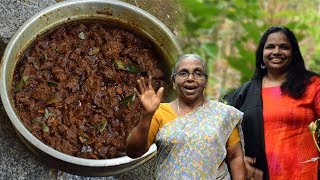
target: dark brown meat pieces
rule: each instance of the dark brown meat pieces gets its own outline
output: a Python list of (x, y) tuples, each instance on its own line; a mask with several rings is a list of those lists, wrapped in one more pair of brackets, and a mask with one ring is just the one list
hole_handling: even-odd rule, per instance
[(48, 145), (57, 150), (70, 155), (84, 158), (97, 159), (113, 158), (123, 156), (127, 136), (138, 122), (140, 118), (141, 104), (134, 94), (137, 79), (142, 76), (146, 78), (151, 75), (155, 78), (154, 87), (167, 86), (164, 80), (165, 74), (160, 67), (161, 59), (154, 46), (151, 42), (134, 34), (129, 31), (108, 26), (99, 22), (81, 22), (60, 27), (51, 33), (37, 40), (31, 48), (26, 52), (17, 66), (14, 75), (12, 94), (18, 114), (26, 127), (33, 135)]

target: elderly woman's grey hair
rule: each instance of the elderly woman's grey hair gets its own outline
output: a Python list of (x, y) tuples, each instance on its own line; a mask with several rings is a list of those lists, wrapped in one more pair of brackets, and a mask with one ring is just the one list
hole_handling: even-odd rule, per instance
[[(178, 57), (172, 70), (171, 79), (174, 83), (174, 79), (177, 72), (176, 73), (177, 69), (177, 68), (181, 60), (188, 58), (193, 58), (200, 61), (203, 65), (205, 73), (207, 74), (207, 68), (206, 63), (199, 55), (195, 54), (184, 54)], [(206, 78), (207, 80), (207, 75)]]

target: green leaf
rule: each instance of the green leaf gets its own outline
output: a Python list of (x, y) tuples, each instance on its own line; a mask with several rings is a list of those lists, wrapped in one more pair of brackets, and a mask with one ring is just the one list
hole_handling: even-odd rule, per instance
[(17, 91), (21, 91), (22, 88), (27, 84), (29, 77), (30, 76), (23, 75), (22, 76), (18, 83), (16, 84), (15, 89)]
[(80, 135), (79, 138), (80, 142), (83, 143), (88, 141), (89, 139), (90, 138), (86, 135)]
[(40, 69), (40, 63), (38, 59), (35, 59), (33, 62), (33, 67), (38, 70)]
[(218, 52), (219, 48), (217, 44), (213, 42), (207, 42), (209, 43), (204, 43), (202, 46), (202, 47), (206, 53), (207, 54), (211, 57), (216, 57), (216, 56)]
[(91, 56), (91, 55), (95, 55), (99, 53), (100, 49), (99, 47), (94, 47), (92, 48), (91, 48), (88, 54)]
[(38, 117), (34, 119), (33, 120), (34, 123), (38, 123), (41, 124), (42, 130), (43, 131), (47, 133), (49, 132), (49, 128), (44, 121), (43, 121), (41, 116)]
[(125, 107), (131, 104), (135, 99), (135, 94), (132, 94), (120, 100), (119, 105), (120, 109), (121, 108)]
[(49, 128), (44, 121), (42, 124), (42, 131), (48, 133), (49, 133)]
[(62, 101), (62, 99), (61, 98), (56, 96), (56, 97), (51, 98), (46, 104), (47, 105), (49, 105), (57, 103)]
[(86, 38), (86, 36), (84, 32), (80, 32), (78, 36), (80, 39), (85, 40)]
[(115, 59), (114, 62), (116, 69), (126, 70), (124, 63), (120, 60), (119, 59)]
[(46, 108), (45, 107), (45, 111), (44, 115), (45, 119), (47, 119), (54, 114), (51, 112)]
[(107, 124), (107, 120), (104, 118), (102, 118), (101, 122), (98, 124), (97, 129), (98, 130), (101, 132), (106, 128)]
[(133, 64), (126, 64), (125, 66), (127, 71), (129, 71), (129, 72), (137, 74), (142, 72), (142, 70), (137, 66)]
[(116, 69), (119, 69), (127, 71), (131, 73), (133, 73), (137, 74), (142, 72), (142, 70), (136, 65), (131, 63), (127, 64), (126, 64), (120, 60), (116, 59), (115, 61), (114, 59), (114, 62)]
[(42, 116), (40, 116), (34, 119), (33, 120), (34, 123), (41, 123), (42, 121)]
[(53, 87), (57, 87), (59, 85), (55, 82), (46, 82), (47, 85)]
[(46, 53), (44, 55), (44, 60), (47, 61), (48, 59), (48, 57)]

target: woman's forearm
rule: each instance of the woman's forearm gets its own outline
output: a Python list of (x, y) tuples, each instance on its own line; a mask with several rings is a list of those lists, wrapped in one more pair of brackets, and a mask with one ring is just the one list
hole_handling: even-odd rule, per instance
[(127, 138), (126, 151), (127, 156), (131, 157), (132, 158), (136, 158), (141, 156), (146, 152), (147, 152), (149, 147), (148, 144), (148, 135), (150, 127), (152, 116), (153, 115), (148, 115), (144, 114), (142, 118), (139, 122), (138, 124), (132, 131)]
[(227, 162), (229, 166), (231, 171), (231, 175), (232, 179), (241, 180), (245, 180), (246, 178), (246, 171), (244, 161), (244, 157), (243, 152), (241, 147), (241, 143), (240, 142), (235, 145), (227, 149)]
[(243, 157), (237, 157), (235, 158), (230, 162), (231, 176), (233, 180), (245, 180), (246, 178), (246, 173), (245, 166), (243, 161)]

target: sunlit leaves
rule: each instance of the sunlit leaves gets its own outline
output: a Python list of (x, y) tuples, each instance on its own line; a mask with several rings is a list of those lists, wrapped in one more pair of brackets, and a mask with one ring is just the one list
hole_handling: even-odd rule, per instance
[[(182, 33), (182, 44), (185, 52), (191, 52), (200, 54), (207, 62), (211, 76), (209, 76), (209, 83), (216, 85), (217, 76), (214, 74), (219, 61), (227, 61), (230, 67), (241, 73), (241, 83), (250, 79), (253, 74), (255, 67), (255, 51), (258, 45), (258, 42), (263, 32), (270, 26), (279, 25), (285, 26), (293, 30), (298, 40), (302, 54), (306, 62), (307, 67), (319, 73), (320, 73), (320, 15), (317, 8), (320, 7), (320, 1), (312, 0), (301, 0), (283, 1), (271, 0), (267, 1), (261, 0), (230, 0), (226, 1), (210, 0), (180, 0), (179, 3), (183, 6), (185, 17), (185, 27)], [(226, 82), (226, 79), (231, 78), (227, 76), (219, 78)], [(231, 86), (227, 83), (220, 83), (224, 86)], [(227, 88), (218, 86), (219, 90)], [(232, 89), (238, 85), (233, 85)]]

